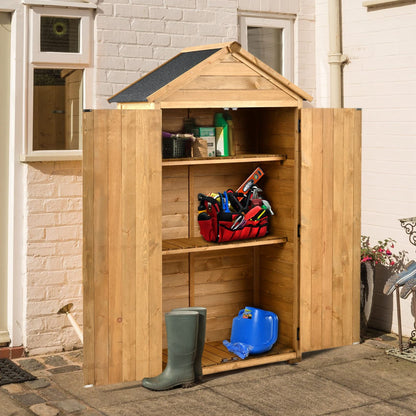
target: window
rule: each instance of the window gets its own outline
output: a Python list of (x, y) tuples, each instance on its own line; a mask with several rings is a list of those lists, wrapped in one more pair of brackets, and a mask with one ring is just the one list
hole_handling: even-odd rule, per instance
[(92, 27), (90, 10), (61, 8), (49, 9), (35, 7), (31, 9), (31, 24), (32, 28), (31, 33), (32, 44), (31, 53), (31, 60), (33, 63), (58, 62), (72, 64), (89, 64), (91, 59), (90, 54), (91, 31)]
[(80, 18), (71, 18), (48, 16), (41, 16), (40, 41), (40, 51), (44, 52), (80, 53)]
[(241, 43), (244, 48), (281, 74), (292, 81), (293, 77), (293, 20), (264, 18), (246, 16), (242, 16), (240, 20), (240, 29)]
[(22, 159), (26, 161), (78, 159), (82, 158), (82, 112), (86, 105), (86, 92), (88, 88), (90, 73), (91, 50), (90, 43), (92, 39), (92, 17), (91, 10), (62, 8), (43, 8), (33, 7), (30, 12), (30, 61), (28, 65), (28, 94), (27, 98), (28, 120), (26, 153)]
[(81, 136), (83, 69), (34, 69), (33, 86), (33, 138), (32, 142), (34, 151), (45, 150), (80, 150)]

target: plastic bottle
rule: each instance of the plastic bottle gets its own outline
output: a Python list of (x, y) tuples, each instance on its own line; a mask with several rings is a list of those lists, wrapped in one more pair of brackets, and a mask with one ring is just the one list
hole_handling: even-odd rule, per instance
[(226, 119), (223, 113), (215, 113), (214, 123), (216, 130), (216, 156), (229, 156), (229, 139), (228, 135), (229, 127)]

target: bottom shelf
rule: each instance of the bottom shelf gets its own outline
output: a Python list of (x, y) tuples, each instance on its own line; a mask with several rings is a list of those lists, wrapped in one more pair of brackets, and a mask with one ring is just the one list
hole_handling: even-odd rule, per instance
[[(205, 345), (202, 359), (203, 373), (205, 375), (228, 371), (260, 365), (291, 360), (297, 357), (296, 353), (292, 348), (279, 344), (275, 344), (271, 350), (265, 353), (256, 355), (251, 355), (243, 360), (227, 350), (227, 348), (219, 341), (207, 342)], [(168, 354), (167, 353), (167, 349), (163, 349), (163, 368), (166, 367)]]

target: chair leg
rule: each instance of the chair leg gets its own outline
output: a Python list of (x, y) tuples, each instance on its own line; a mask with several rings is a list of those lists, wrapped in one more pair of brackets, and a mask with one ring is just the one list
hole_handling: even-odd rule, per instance
[(396, 286), (396, 293), (397, 313), (398, 326), (399, 344), (399, 349), (401, 353), (403, 350), (402, 328), (401, 319), (400, 297), (398, 286), (397, 284)]

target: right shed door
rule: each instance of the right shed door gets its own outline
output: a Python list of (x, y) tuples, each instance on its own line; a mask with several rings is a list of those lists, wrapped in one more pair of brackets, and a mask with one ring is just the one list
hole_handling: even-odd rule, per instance
[(359, 341), (360, 331), (360, 269), (361, 185), (361, 111), (356, 109), (319, 109), (312, 108), (301, 110), (300, 156), (301, 160), (300, 187), (300, 348), (302, 352), (331, 348)]

